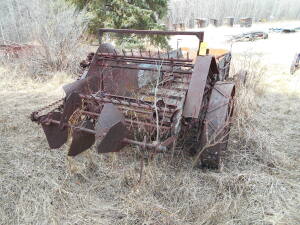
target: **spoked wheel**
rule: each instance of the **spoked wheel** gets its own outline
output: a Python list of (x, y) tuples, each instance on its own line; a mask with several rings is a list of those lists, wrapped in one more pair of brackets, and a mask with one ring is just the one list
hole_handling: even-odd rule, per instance
[(201, 132), (200, 141), (200, 145), (198, 151), (198, 157), (200, 157), (201, 165), (203, 167), (215, 169), (219, 168), (220, 164), (221, 157), (221, 153), (227, 149), (227, 144), (229, 135), (230, 125), (230, 120), (232, 116), (233, 108), (233, 99), (235, 92), (235, 87), (234, 83), (230, 82), (220, 82), (220, 81), (215, 84), (211, 93), (207, 110), (203, 124)]

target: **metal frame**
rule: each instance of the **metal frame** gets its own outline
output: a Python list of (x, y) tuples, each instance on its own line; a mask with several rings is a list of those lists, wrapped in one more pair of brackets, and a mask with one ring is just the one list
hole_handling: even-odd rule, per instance
[[(178, 53), (178, 50), (166, 53), (154, 52), (131, 51), (119, 53), (108, 44), (101, 44), (96, 53), (85, 62), (89, 70), (76, 81), (63, 87), (67, 96), (63, 101), (55, 102), (47, 107), (32, 113), (31, 119), (41, 124), (47, 138), (50, 148), (58, 148), (64, 144), (71, 134), (72, 140), (68, 155), (75, 156), (88, 149), (96, 142), (98, 153), (115, 152), (119, 151), (127, 144), (137, 145), (143, 149), (151, 149), (161, 152), (166, 152), (167, 148), (172, 145), (175, 147), (177, 139), (182, 135), (188, 136), (185, 131), (190, 130), (196, 145), (200, 145), (200, 137), (205, 117), (208, 122), (216, 120), (225, 122), (227, 106), (230, 99), (217, 96), (219, 88), (224, 88), (223, 93), (231, 92), (234, 84), (215, 85), (218, 79), (219, 72), (215, 57), (207, 55), (197, 57), (194, 65), (189, 57), (182, 58), (182, 52)], [(159, 35), (195, 35), (199, 40), (199, 46), (203, 40), (204, 32), (155, 31), (120, 29), (99, 29), (99, 41), (101, 42), (104, 32), (110, 32), (124, 34)], [(159, 73), (159, 85), (154, 87), (149, 84), (158, 78), (152, 74), (153, 70)], [(140, 77), (145, 78), (146, 82), (139, 83)], [(211, 100), (212, 94), (216, 95), (215, 101)], [(109, 47), (108, 52), (103, 46)], [(161, 136), (157, 139), (156, 134)]]

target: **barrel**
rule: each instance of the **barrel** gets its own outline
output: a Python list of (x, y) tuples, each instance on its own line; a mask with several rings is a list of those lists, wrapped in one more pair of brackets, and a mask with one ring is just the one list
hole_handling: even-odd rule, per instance
[(209, 24), (214, 26), (218, 26), (218, 20), (216, 19), (209, 19)]
[(232, 17), (225, 17), (223, 21), (223, 25), (231, 27), (233, 27), (234, 22), (234, 18)]
[(205, 18), (199, 18), (197, 19), (196, 20), (197, 28), (203, 28), (207, 26), (207, 19)]
[(240, 21), (240, 26), (243, 27), (251, 27), (252, 25), (252, 18), (248, 17), (244, 18), (241, 18)]

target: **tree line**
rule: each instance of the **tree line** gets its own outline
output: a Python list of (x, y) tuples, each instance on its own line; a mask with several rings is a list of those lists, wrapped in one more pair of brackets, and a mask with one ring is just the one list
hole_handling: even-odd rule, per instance
[(261, 20), (266, 21), (287, 20), (291, 20), (300, 19), (300, 0), (209, 0), (211, 1), (203, 0), (170, 0), (169, 3), (168, 16), (166, 20), (168, 23), (173, 24), (183, 23), (187, 25), (193, 25), (195, 19), (200, 18), (211, 18), (221, 20), (226, 17), (233, 17), (237, 19), (244, 17), (251, 17), (257, 21)]
[[(49, 34), (49, 25), (51, 28), (51, 32), (59, 36), (69, 32), (78, 33), (80, 32), (73, 32), (74, 27), (81, 28), (83, 23), (87, 25), (90, 34), (96, 31), (100, 27), (146, 29), (163, 29), (162, 23), (174, 24), (183, 23), (187, 25), (193, 26), (196, 18), (212, 18), (220, 20), (225, 17), (233, 17), (237, 19), (244, 17), (252, 17), (256, 20), (262, 19), (267, 21), (300, 19), (300, 0), (190, 0), (50, 0), (0, 0), (0, 44), (12, 42), (23, 43), (36, 40), (36, 33), (44, 36)], [(152, 41), (159, 43), (164, 43), (166, 39), (159, 37), (155, 37)]]

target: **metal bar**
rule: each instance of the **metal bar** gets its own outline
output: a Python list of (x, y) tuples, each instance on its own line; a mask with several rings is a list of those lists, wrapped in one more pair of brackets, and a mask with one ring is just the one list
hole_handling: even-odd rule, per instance
[(132, 34), (151, 35), (181, 35), (196, 36), (199, 40), (197, 55), (199, 55), (201, 41), (202, 43), (204, 39), (204, 32), (200, 32), (184, 31), (170, 31), (150, 30), (144, 30), (124, 29), (114, 29), (106, 28), (102, 28), (98, 30), (99, 44), (103, 43), (102, 42), (103, 33), (108, 32), (112, 33), (127, 34)]
[[(126, 123), (134, 124), (143, 125), (155, 128), (157, 128), (157, 125), (155, 124), (144, 122), (140, 121), (136, 121), (128, 119), (125, 119)], [(162, 126), (164, 125), (159, 125), (159, 128), (166, 130), (170, 130), (171, 128), (172, 127)]]
[(102, 34), (106, 32), (124, 34), (133, 34), (152, 35), (184, 35), (193, 36), (197, 36), (200, 41), (203, 41), (204, 33), (205, 32), (201, 32), (183, 31), (169, 31), (151, 30), (143, 30), (125, 29), (118, 29), (104, 28), (100, 28), (99, 31), (99, 35), (102, 36)]
[(160, 144), (163, 146), (167, 146), (166, 147), (174, 143), (177, 139), (177, 137), (176, 136), (172, 136), (168, 138)]
[[(130, 59), (126, 59), (104, 58), (98, 58), (98, 61), (110, 61), (123, 62), (128, 63), (145, 64), (162, 65), (167, 66), (182, 67), (193, 68), (194, 66), (193, 64), (179, 63), (174, 63), (174, 64), (167, 62), (163, 61), (151, 60), (146, 60)], [(101, 66), (103, 66), (102, 63)]]
[[(130, 101), (135, 102), (139, 104), (141, 103), (141, 102), (146, 104), (150, 104), (151, 107), (153, 104), (153, 102), (144, 100), (140, 100), (138, 99), (125, 96), (121, 96), (117, 95), (107, 94), (106, 93), (104, 94), (106, 97), (110, 97), (117, 98)], [(166, 104), (167, 107), (164, 107), (162, 108), (158, 106), (158, 109), (162, 111), (167, 112), (173, 113), (174, 112), (173, 109), (175, 110), (177, 109), (177, 105)], [(153, 109), (153, 108), (154, 107), (150, 108)]]
[[(63, 124), (66, 126), (73, 129), (77, 130), (84, 131), (90, 134), (94, 134), (95, 136), (96, 132), (93, 130), (81, 127), (77, 127), (72, 125), (67, 124)], [(59, 125), (60, 125), (60, 121), (55, 120), (51, 119), (47, 119), (45, 123), (44, 121), (45, 124), (49, 123), (53, 123)]]
[[(120, 106), (119, 109), (126, 111), (126, 110), (133, 111), (139, 113), (151, 115), (153, 115), (154, 111), (146, 111), (133, 108), (132, 107)], [(162, 113), (168, 114), (165, 116), (170, 117), (173, 115), (169, 112), (159, 112)]]
[[(116, 104), (125, 105), (131, 106), (139, 108), (150, 109), (152, 110), (156, 108), (155, 107), (151, 105), (144, 104), (132, 102), (129, 102), (125, 100), (116, 99), (112, 99), (103, 97), (98, 97), (82, 95), (81, 93), (80, 97), (84, 99), (93, 100), (95, 100), (99, 102), (112, 103)], [(173, 113), (176, 108), (176, 106), (173, 107), (175, 108), (174, 110), (169, 108), (157, 108), (161, 111), (165, 111), (168, 112)]]
[(151, 96), (166, 97), (164, 98), (176, 99), (178, 100), (179, 98), (179, 100), (183, 98), (183, 96), (169, 95), (165, 93), (154, 93), (144, 92), (145, 91), (141, 92), (141, 94)]
[(181, 74), (191, 74), (193, 73), (189, 71), (179, 70), (175, 70), (161, 69), (157, 70), (159, 69), (153, 68), (141, 67), (134, 65), (127, 64), (126, 66), (116, 65), (109, 65), (109, 67), (116, 68), (122, 68), (126, 69), (141, 70), (150, 71), (154, 71), (159, 72), (157, 71), (163, 72), (167, 72)]
[[(167, 150), (167, 146), (163, 146), (159, 143), (156, 144), (148, 143), (141, 142), (130, 139), (125, 138), (121, 141), (129, 144), (133, 144), (141, 146), (145, 146), (147, 148), (151, 148), (163, 151), (165, 151)], [(77, 130), (83, 131), (88, 133), (91, 134), (95, 135), (96, 133), (95, 131), (90, 129), (79, 127), (74, 126), (72, 125), (66, 124), (67, 127)], [(56, 120), (50, 119), (45, 122), (46, 123), (53, 123), (59, 125), (60, 123), (61, 122)]]
[(140, 53), (140, 56), (135, 55), (127, 56), (122, 55), (118, 54), (118, 55), (110, 53), (98, 53), (97, 55), (101, 57), (101, 56), (104, 57), (117, 58), (121, 58), (132, 59), (130, 58), (137, 59), (143, 59), (158, 60), (162, 60), (176, 62), (191, 62), (194, 60), (190, 59), (184, 59), (174, 58), (169, 56), (169, 51), (168, 54), (167, 52), (168, 56), (167, 58), (144, 56), (141, 55), (141, 51)]
[[(174, 78), (178, 78), (182, 79), (182, 75), (176, 73), (178, 72), (175, 71), (174, 70), (172, 76), (173, 74)], [(191, 75), (190, 73), (186, 73), (185, 78), (188, 78), (190, 83), (190, 79), (192, 75), (192, 73), (191, 71), (188, 72), (191, 72)]]
[(229, 52), (222, 54), (223, 55), (215, 56), (216, 61), (217, 60), (227, 55), (228, 53)]
[[(172, 82), (176, 83), (179, 83), (189, 85), (190, 82), (188, 81), (184, 81), (176, 80), (177, 77), (174, 77), (176, 78), (168, 81), (166, 82), (169, 82), (174, 83)], [(180, 76), (179, 78), (181, 78)], [(188, 87), (187, 88), (188, 90)]]
[[(134, 121), (130, 119), (125, 119), (126, 122), (132, 124), (132, 123), (140, 125), (146, 125), (144, 126), (154, 127), (156, 128), (157, 126), (158, 125), (142, 121)], [(81, 110), (80, 112), (84, 114), (92, 116), (99, 117), (99, 115), (101, 114), (92, 112)], [(159, 128), (167, 130), (171, 129), (170, 128), (170, 127), (162, 125), (159, 125)], [(170, 123), (166, 121), (162, 121), (164, 123), (168, 123), (168, 124)]]
[(185, 88), (181, 87), (172, 87), (173, 90), (182, 91), (187, 91), (188, 89), (188, 87)]
[(194, 64), (190, 64), (186, 63), (176, 62), (174, 63), (166, 61), (150, 60), (138, 59), (137, 57), (136, 59), (130, 58), (123, 58), (125, 57), (120, 58), (108, 57), (103, 57), (99, 56), (98, 61), (104, 61), (102, 60), (109, 61), (126, 62), (126, 63), (129, 62), (140, 64), (146, 64), (161, 65), (172, 66), (179, 67), (183, 67), (194, 68)]

